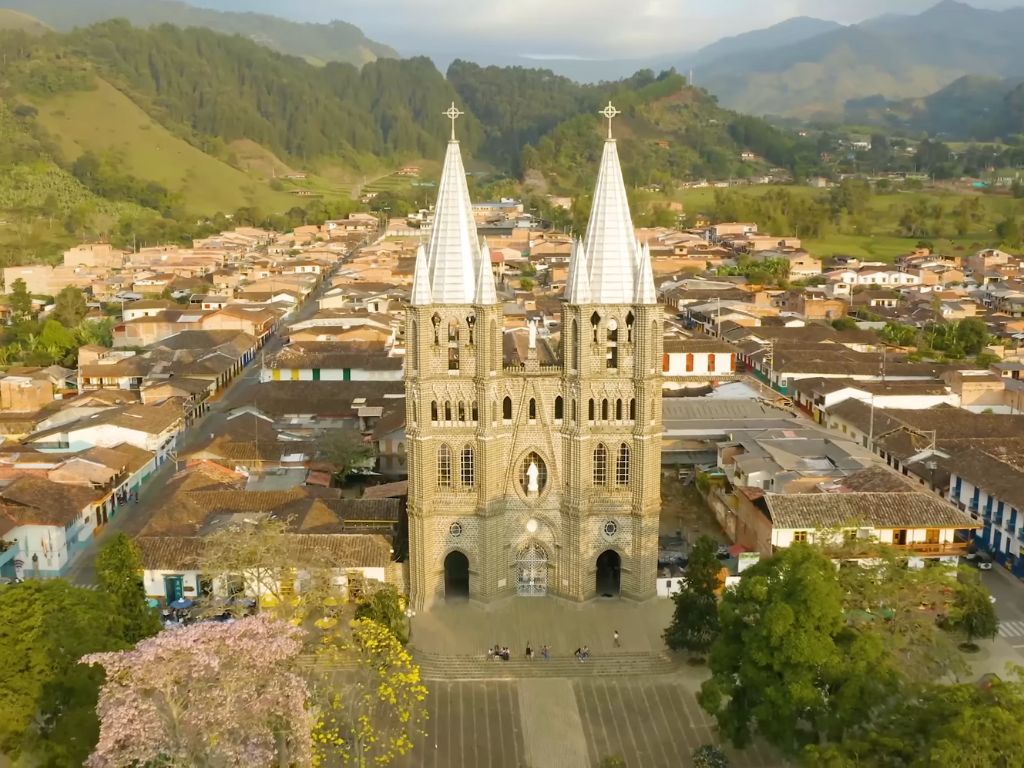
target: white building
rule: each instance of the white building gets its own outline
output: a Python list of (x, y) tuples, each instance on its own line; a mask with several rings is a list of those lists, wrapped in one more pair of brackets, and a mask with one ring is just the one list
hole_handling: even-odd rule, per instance
[(1024, 575), (1024, 560), (1021, 556), (1024, 541), (1024, 457), (1000, 454), (997, 449), (985, 450), (974, 448), (959, 452), (942, 463), (950, 470), (949, 499), (972, 517), (981, 528), (977, 535), (978, 544), (993, 554), (999, 563), (1004, 564), (1019, 576)]

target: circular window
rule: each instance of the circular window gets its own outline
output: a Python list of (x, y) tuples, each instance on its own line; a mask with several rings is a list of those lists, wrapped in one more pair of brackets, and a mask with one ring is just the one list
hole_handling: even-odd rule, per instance
[(460, 537), (463, 531), (461, 523), (455, 522), (450, 525), (449, 530), (449, 534), (454, 538)]
[(614, 520), (607, 520), (603, 526), (603, 533), (606, 538), (613, 538), (617, 534), (618, 528), (618, 523)]
[(532, 534), (536, 532), (539, 528), (539, 524), (536, 519), (530, 518), (526, 524), (526, 528), (527, 532)]

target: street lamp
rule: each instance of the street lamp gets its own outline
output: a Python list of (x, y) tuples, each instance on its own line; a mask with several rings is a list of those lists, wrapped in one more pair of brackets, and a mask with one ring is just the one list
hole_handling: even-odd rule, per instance
[(416, 615), (415, 610), (408, 606), (404, 612), (407, 619), (408, 627), (407, 640), (411, 640), (412, 626), (412, 620)]

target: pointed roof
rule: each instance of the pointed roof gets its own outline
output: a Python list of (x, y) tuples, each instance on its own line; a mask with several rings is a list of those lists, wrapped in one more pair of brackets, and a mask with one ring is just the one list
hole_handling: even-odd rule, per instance
[(427, 250), (427, 262), (429, 266), (431, 299), (434, 304), (473, 304), (476, 288), (476, 268), (480, 261), (480, 249), (458, 140), (451, 140), (448, 144), (439, 186), (433, 226)]
[(594, 303), (611, 304), (628, 304), (633, 302), (639, 256), (615, 140), (609, 138), (605, 142), (586, 235), (585, 247), (589, 265), (590, 285)]
[(478, 277), (475, 294), (475, 305), (492, 305), (497, 303), (497, 297), (491, 265), (491, 256), (486, 241), (482, 241), (480, 249), (481, 254), (478, 266)]
[(425, 249), (422, 244), (417, 247), (414, 271), (413, 285), (410, 298), (410, 302), (412, 306), (425, 306), (431, 304), (431, 293), (429, 281), (429, 272)]
[(573, 242), (571, 259), (565, 292), (565, 298), (571, 304), (587, 304), (592, 302), (592, 297), (590, 287), (589, 269), (585, 249), (581, 241), (577, 239)]
[(657, 304), (657, 292), (654, 284), (649, 245), (645, 244), (640, 250), (639, 268), (635, 290), (635, 303), (643, 305)]

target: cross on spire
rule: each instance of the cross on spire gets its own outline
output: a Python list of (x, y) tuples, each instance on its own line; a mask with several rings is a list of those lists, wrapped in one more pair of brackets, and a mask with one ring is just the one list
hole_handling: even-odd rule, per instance
[(442, 114), (450, 119), (451, 123), (451, 139), (453, 142), (456, 138), (455, 133), (455, 121), (460, 117), (466, 114), (458, 109), (453, 101), (448, 109), (444, 112)]
[(608, 139), (612, 139), (612, 122), (613, 118), (621, 113), (621, 111), (615, 108), (610, 101), (609, 101), (606, 107), (598, 112), (608, 120)]

